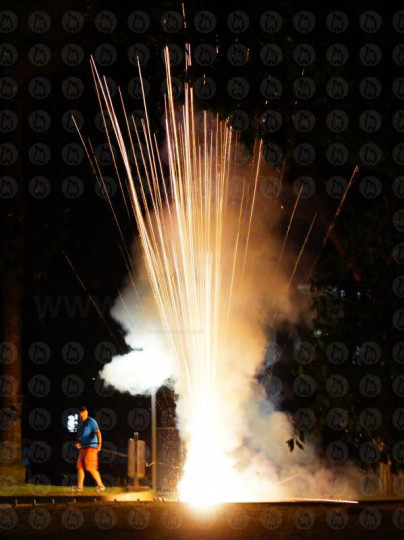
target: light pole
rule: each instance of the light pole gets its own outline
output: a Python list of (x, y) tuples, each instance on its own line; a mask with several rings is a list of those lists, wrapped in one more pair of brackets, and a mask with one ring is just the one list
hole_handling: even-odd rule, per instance
[(152, 489), (157, 491), (157, 420), (156, 399), (157, 389), (153, 389), (151, 396), (151, 438), (152, 446), (151, 450), (152, 470)]

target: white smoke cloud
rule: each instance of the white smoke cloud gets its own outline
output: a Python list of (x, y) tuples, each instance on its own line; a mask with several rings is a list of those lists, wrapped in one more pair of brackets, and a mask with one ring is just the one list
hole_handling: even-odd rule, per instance
[[(229, 321), (229, 339), (225, 354), (221, 357), (217, 367), (217, 387), (221, 390), (215, 401), (215, 417), (223, 435), (216, 443), (222, 446), (221, 450), (232, 457), (243, 492), (242, 499), (253, 501), (295, 497), (321, 497), (331, 493), (335, 474), (331, 468), (322, 464), (316, 454), (314, 441), (306, 443), (304, 450), (297, 448), (291, 453), (286, 443), (294, 434), (293, 422), (288, 414), (278, 411), (266, 397), (264, 389), (255, 378), (262, 369), (267, 337), (265, 329), (275, 310), (289, 320), (296, 320), (297, 315), (287, 289), (287, 277), (277, 268), (280, 242), (268, 232), (268, 201), (262, 200), (257, 204), (255, 225), (252, 230), (246, 272), (248, 279), (244, 290), (235, 291), (233, 308)], [(138, 277), (135, 289), (131, 280), (115, 303), (112, 314), (125, 330), (127, 342), (134, 350), (125, 355), (115, 357), (110, 364), (105, 365), (99, 375), (120, 391), (135, 394), (146, 394), (154, 391), (168, 379), (174, 379), (178, 400), (176, 409), (178, 427), (185, 442), (191, 437), (193, 428), (188, 395), (173, 362), (152, 294), (147, 285), (147, 276), (142, 259), (135, 255)], [(340, 490), (339, 496), (354, 496), (353, 483), (347, 482)], [(231, 231), (235, 224), (230, 211), (227, 216), (227, 225)], [(214, 460), (215, 450), (207, 444), (207, 451), (213, 454), (208, 458)], [(201, 426), (207, 439), (211, 426)]]
[(115, 356), (110, 363), (104, 365), (99, 375), (109, 384), (121, 392), (128, 392), (134, 395), (145, 395), (154, 392), (169, 379), (176, 378), (175, 368), (168, 352), (167, 345), (151, 293), (144, 281), (145, 277), (143, 265), (137, 265), (140, 271), (137, 278), (136, 288), (133, 280), (130, 280), (120, 296), (116, 301), (111, 312), (112, 316), (118, 321), (125, 331), (125, 340), (132, 350), (126, 354)]

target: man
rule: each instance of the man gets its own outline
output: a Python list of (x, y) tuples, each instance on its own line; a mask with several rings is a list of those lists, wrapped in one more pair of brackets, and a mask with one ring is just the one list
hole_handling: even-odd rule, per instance
[(98, 470), (98, 453), (101, 449), (102, 439), (99, 427), (95, 419), (89, 417), (87, 407), (81, 406), (79, 413), (79, 422), (77, 430), (77, 439), (76, 448), (80, 449), (77, 464), (78, 477), (77, 486), (74, 488), (76, 492), (82, 492), (85, 475), (85, 470), (91, 474), (97, 484), (96, 491), (101, 492), (106, 489), (102, 482), (100, 474)]

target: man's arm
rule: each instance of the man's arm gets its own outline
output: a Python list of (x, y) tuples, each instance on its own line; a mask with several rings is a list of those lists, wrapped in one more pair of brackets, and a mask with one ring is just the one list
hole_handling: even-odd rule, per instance
[(101, 432), (98, 428), (96, 431), (95, 429), (95, 433), (97, 437), (98, 443), (97, 449), (100, 450), (101, 450), (102, 441), (102, 437)]
[(76, 439), (75, 448), (80, 449), (81, 447), (81, 437), (78, 431), (77, 432)]

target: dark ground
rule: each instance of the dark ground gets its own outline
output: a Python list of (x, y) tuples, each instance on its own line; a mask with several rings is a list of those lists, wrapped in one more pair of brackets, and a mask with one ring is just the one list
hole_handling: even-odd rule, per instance
[(404, 501), (368, 501), (357, 504), (312, 503), (306, 502), (284, 503), (250, 503), (222, 505), (212, 517), (199, 515), (183, 504), (174, 502), (93, 502), (18, 505), (14, 508), (9, 505), (0, 505), (0, 540), (49, 538), (61, 540), (68, 539), (104, 540), (110, 536), (117, 540), (132, 538), (141, 540), (168, 539), (200, 540), (205, 539), (299, 539), (304, 538), (331, 539), (382, 538), (386, 540), (403, 538), (404, 522)]

